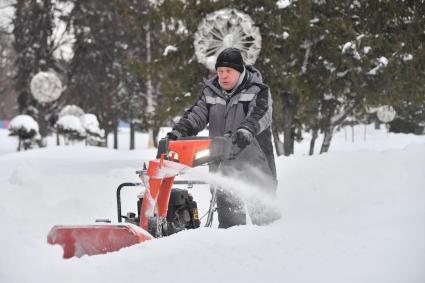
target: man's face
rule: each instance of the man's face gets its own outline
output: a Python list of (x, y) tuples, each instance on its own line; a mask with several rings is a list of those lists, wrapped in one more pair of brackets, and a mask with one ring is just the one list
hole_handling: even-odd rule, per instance
[(220, 86), (226, 91), (231, 90), (235, 87), (239, 79), (240, 75), (240, 73), (236, 70), (232, 68), (226, 67), (218, 67), (217, 70), (218, 78)]

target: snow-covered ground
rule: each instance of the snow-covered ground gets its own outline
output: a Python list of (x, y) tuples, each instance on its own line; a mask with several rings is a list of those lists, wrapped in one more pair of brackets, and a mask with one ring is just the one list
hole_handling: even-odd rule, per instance
[[(261, 227), (250, 225), (221, 230), (214, 228), (202, 228), (147, 242), (104, 255), (63, 260), (61, 247), (48, 245), (46, 239), (48, 231), (54, 224), (91, 224), (97, 218), (116, 219), (115, 189), (118, 184), (125, 181), (138, 181), (135, 171), (146, 161), (154, 157), (156, 151), (146, 148), (147, 135), (137, 134), (136, 151), (128, 151), (128, 134), (124, 131), (120, 136), (120, 150), (79, 146), (54, 146), (54, 136), (48, 140), (49, 147), (16, 153), (16, 139), (7, 136), (7, 130), (0, 130), (0, 222), (2, 226), (0, 236), (0, 282), (255, 282), (398, 282), (425, 283), (425, 136), (387, 134), (384, 130), (376, 131), (368, 127), (365, 142), (363, 126), (355, 129), (355, 140), (351, 142), (351, 129), (347, 133), (347, 142), (343, 131), (336, 133), (329, 154), (308, 156), (308, 136), (301, 144), (297, 144), (295, 156), (277, 158), (279, 184), (277, 200), (270, 204), (279, 207), (282, 218), (269, 226)], [(206, 185), (190, 190), (198, 203), (201, 216), (206, 210), (209, 199), (209, 191)], [(236, 186), (247, 195), (255, 195), (256, 188), (237, 180), (223, 180), (229, 186)], [(129, 192), (122, 201), (128, 205), (123, 210), (134, 210), (136, 192)], [(202, 168), (196, 173), (206, 179), (213, 178)]]

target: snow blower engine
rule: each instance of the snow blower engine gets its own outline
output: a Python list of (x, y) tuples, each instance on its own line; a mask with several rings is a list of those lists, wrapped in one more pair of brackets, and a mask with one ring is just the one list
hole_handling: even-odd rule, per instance
[[(189, 188), (196, 184), (206, 184), (202, 181), (174, 180), (176, 176), (193, 167), (209, 163), (219, 163), (232, 157), (232, 143), (230, 137), (217, 137), (213, 138), (199, 137), (187, 137), (172, 141), (163, 138), (159, 143), (156, 159), (150, 161), (148, 166), (137, 172), (141, 181), (137, 183), (128, 182), (119, 185), (116, 192), (118, 219), (118, 224), (111, 224), (109, 220), (97, 220), (98, 224), (68, 226), (58, 225), (53, 227), (48, 234), (48, 244), (60, 244), (64, 250), (63, 258), (79, 257), (86, 255), (103, 254), (159, 237), (171, 235), (185, 229), (194, 229), (200, 227), (197, 205), (192, 196), (184, 189), (172, 188), (173, 185), (185, 185)], [(123, 215), (121, 211), (121, 192), (124, 187), (144, 186), (146, 190), (138, 196), (137, 207), (137, 212), (130, 212)], [(211, 221), (214, 210), (214, 199), (211, 200), (207, 223)]]
[[(188, 191), (188, 190), (176, 188), (172, 188), (169, 199), (167, 215), (166, 217), (159, 227), (155, 214), (148, 222), (148, 232), (155, 237), (167, 236), (186, 229), (194, 229), (200, 227), (200, 222), (198, 214), (197, 203), (193, 200), (193, 196)], [(121, 189), (134, 186), (141, 186), (143, 183), (123, 183), (118, 187), (117, 192), (118, 223), (121, 223), (124, 219), (124, 222), (133, 224), (134, 225), (139, 225), (140, 221), (140, 209), (143, 201), (144, 193), (138, 195), (137, 208), (137, 214), (134, 212), (128, 212), (125, 216), (121, 212)], [(193, 186), (193, 184), (204, 184), (203, 182), (197, 181), (174, 181), (174, 184), (185, 184), (189, 187)], [(97, 222), (103, 222), (110, 223), (110, 220), (97, 220)], [(147, 171), (136, 171), (140, 176)]]

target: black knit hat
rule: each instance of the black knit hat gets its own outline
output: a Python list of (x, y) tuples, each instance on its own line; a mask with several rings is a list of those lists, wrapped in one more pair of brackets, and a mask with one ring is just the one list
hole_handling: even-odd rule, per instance
[(218, 55), (215, 67), (216, 70), (218, 67), (229, 67), (234, 69), (241, 73), (244, 71), (244, 63), (240, 50), (236, 48), (226, 48)]

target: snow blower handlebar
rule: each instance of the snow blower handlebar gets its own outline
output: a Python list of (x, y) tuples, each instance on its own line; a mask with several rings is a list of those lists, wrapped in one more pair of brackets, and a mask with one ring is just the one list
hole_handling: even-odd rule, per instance
[(212, 138), (204, 137), (190, 137), (179, 138), (178, 140), (161, 139), (158, 145), (157, 158), (161, 158), (162, 155), (165, 160), (174, 161), (188, 166), (193, 167), (209, 163), (219, 163), (225, 160), (234, 158), (240, 151), (240, 150), (236, 153), (232, 152), (232, 140), (230, 136), (216, 137)]

